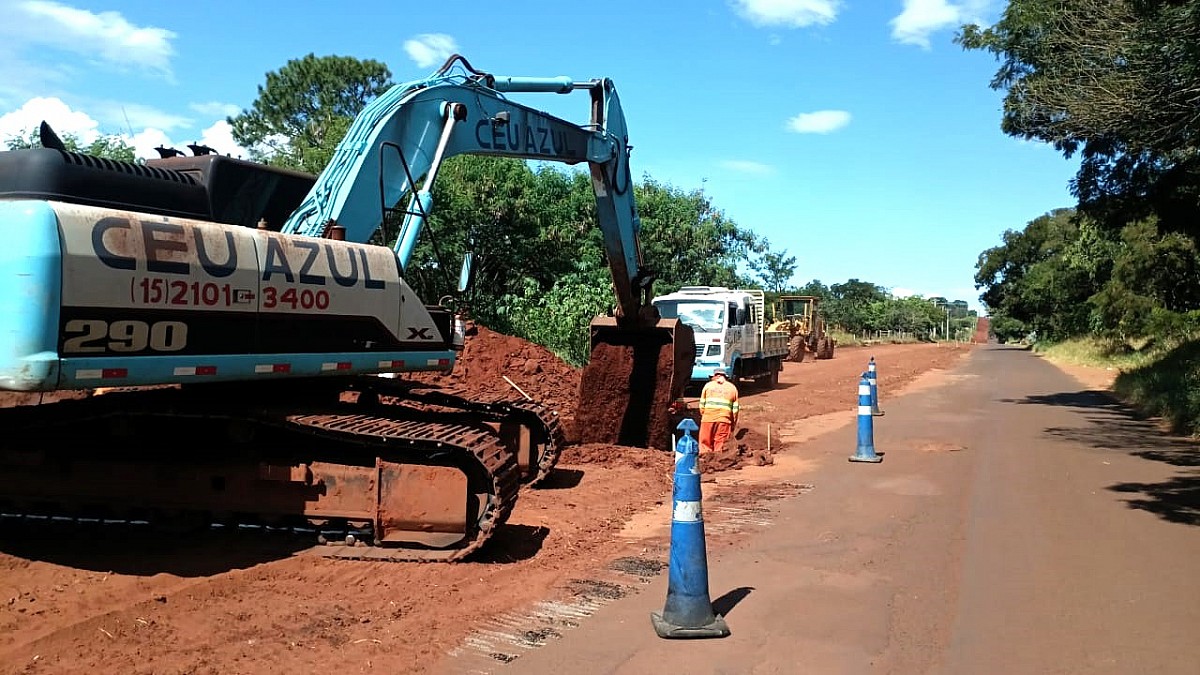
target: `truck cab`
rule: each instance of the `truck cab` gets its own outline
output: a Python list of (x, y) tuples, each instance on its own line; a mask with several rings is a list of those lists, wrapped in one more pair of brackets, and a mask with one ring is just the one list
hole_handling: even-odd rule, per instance
[(766, 378), (774, 384), (786, 352), (786, 333), (778, 335), (764, 331), (764, 295), (761, 290), (703, 286), (685, 286), (678, 291), (655, 298), (653, 302), (663, 319), (676, 319), (692, 328), (695, 338), (695, 360), (691, 377), (692, 384), (706, 382), (714, 369), (725, 368), (733, 380)]

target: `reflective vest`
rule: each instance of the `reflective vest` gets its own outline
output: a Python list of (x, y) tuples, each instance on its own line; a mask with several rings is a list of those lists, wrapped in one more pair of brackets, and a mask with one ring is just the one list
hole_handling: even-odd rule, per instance
[(720, 383), (714, 380), (709, 382), (703, 387), (699, 402), (699, 409), (701, 413), (701, 422), (725, 422), (732, 423), (739, 410), (738, 393), (736, 386), (727, 381)]

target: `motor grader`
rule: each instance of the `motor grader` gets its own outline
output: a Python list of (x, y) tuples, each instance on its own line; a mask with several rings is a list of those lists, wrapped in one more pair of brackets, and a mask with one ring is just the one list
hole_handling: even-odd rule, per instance
[(767, 331), (787, 332), (789, 337), (787, 361), (803, 362), (807, 354), (812, 354), (815, 359), (833, 359), (836, 341), (827, 333), (825, 320), (819, 309), (820, 297), (807, 295), (780, 295), (773, 304), (774, 322), (768, 326)]

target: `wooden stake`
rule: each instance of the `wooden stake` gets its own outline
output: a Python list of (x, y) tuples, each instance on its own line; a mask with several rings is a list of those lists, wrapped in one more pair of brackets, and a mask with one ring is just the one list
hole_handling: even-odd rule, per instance
[(532, 397), (530, 396), (519, 387), (510, 379), (506, 375), (501, 377), (526, 399), (532, 401)]

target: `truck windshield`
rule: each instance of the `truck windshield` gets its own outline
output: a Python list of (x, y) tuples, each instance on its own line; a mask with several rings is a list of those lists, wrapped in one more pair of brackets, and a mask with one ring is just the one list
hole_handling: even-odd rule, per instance
[(691, 327), (695, 332), (706, 333), (720, 333), (725, 327), (725, 305), (720, 302), (709, 302), (668, 300), (654, 303), (663, 318), (677, 318), (683, 323)]

